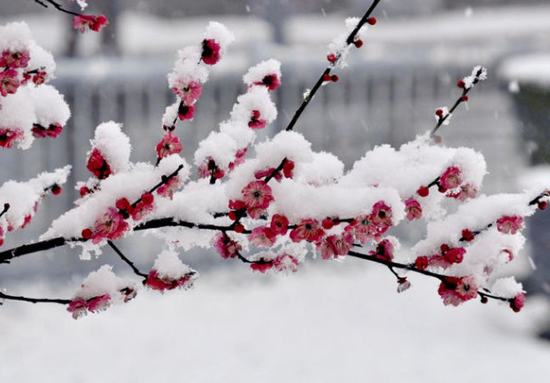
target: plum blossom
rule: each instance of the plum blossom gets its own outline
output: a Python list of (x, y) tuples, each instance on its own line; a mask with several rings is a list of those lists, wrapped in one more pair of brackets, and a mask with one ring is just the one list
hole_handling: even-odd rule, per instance
[(23, 68), (27, 68), (30, 58), (29, 51), (25, 49), (21, 50), (16, 50), (14, 51), (10, 50), (6, 50), (2, 51), (2, 54), (0, 58), (0, 67), (3, 68), (7, 67), (12, 69)]
[(20, 85), (20, 81), (18, 77), (19, 75), (17, 71), (13, 69), (8, 69), (0, 72), (0, 95), (5, 97), (9, 94), (15, 94)]
[(439, 295), (443, 298), (444, 305), (450, 305), (457, 306), (466, 301), (473, 299), (477, 296), (478, 287), (473, 276), (453, 277), (448, 276), (441, 281), (438, 291)]
[(519, 312), (523, 307), (525, 303), (525, 294), (523, 293), (518, 293), (514, 298), (510, 300), (510, 306), (514, 312)]
[(315, 242), (319, 241), (324, 234), (325, 234), (321, 226), (317, 220), (313, 219), (303, 219), (290, 233), (290, 237), (293, 242), (299, 242), (304, 240), (310, 242)]
[(180, 181), (178, 177), (173, 177), (169, 179), (164, 183), (164, 184), (157, 189), (157, 193), (162, 196), (167, 198), (172, 199), (175, 191), (179, 188), (180, 184)]
[(286, 216), (278, 214), (274, 214), (271, 221), (270, 226), (271, 232), (276, 235), (284, 235), (287, 233), (289, 222), (288, 218)]
[(276, 240), (276, 236), (269, 227), (258, 227), (253, 229), (251, 234), (248, 237), (249, 240), (253, 245), (258, 246), (270, 247), (273, 246)]
[(103, 15), (97, 15), (99, 16), (91, 15), (78, 15), (73, 18), (73, 28), (78, 30), (83, 33), (89, 30), (96, 32), (98, 32), (100, 29), (108, 24), (108, 19)]
[(272, 73), (274, 74), (269, 74), (265, 76), (262, 80), (254, 83), (254, 85), (261, 85), (266, 86), (267, 89), (271, 91), (277, 89), (281, 82), (277, 74)]
[(274, 268), (278, 271), (283, 272), (290, 271), (295, 273), (298, 269), (299, 261), (293, 256), (286, 253), (283, 253), (275, 258), (272, 263)]
[(208, 65), (214, 65), (221, 59), (220, 52), (221, 48), (220, 44), (213, 39), (205, 39), (202, 43), (202, 50), (201, 57), (203, 62)]
[(410, 198), (405, 201), (405, 206), (406, 218), (410, 221), (414, 220), (415, 219), (420, 219), (422, 216), (422, 208), (419, 202), (413, 198)]
[(73, 319), (77, 319), (84, 316), (89, 312), (95, 313), (97, 312), (106, 310), (110, 306), (111, 302), (111, 297), (109, 294), (105, 294), (87, 300), (80, 297), (76, 297), (68, 304), (67, 311), (71, 312)]
[(0, 147), (8, 148), (8, 149), (12, 148), (14, 144), (17, 140), (21, 140), (24, 136), (24, 131), (18, 128), (13, 129), (5, 128), (0, 128)]
[(458, 192), (449, 192), (446, 196), (448, 197), (457, 199), (462, 202), (469, 198), (475, 198), (477, 193), (477, 190), (473, 185), (469, 184), (465, 184), (460, 186), (460, 188)]
[(173, 92), (187, 105), (193, 105), (200, 98), (202, 91), (202, 84), (196, 81), (192, 81), (186, 82), (181, 79), (177, 79), (175, 86), (172, 87)]
[(317, 250), (320, 252), (322, 259), (335, 259), (341, 256), (347, 255), (353, 244), (353, 238), (352, 234), (348, 232), (345, 232), (340, 235), (331, 235), (316, 243)]
[(370, 251), (369, 254), (374, 256), (375, 258), (380, 259), (386, 261), (392, 261), (393, 259), (394, 246), (391, 240), (387, 239), (385, 239), (380, 242), (376, 246), (375, 250)]
[(184, 120), (192, 120), (194, 117), (195, 110), (195, 106), (193, 105), (188, 105), (181, 102), (178, 108), (178, 119), (183, 121)]
[(219, 168), (215, 161), (212, 157), (208, 157), (198, 168), (198, 174), (200, 178), (208, 178), (213, 177), (216, 179), (220, 179), (225, 176), (225, 172)]
[(97, 148), (94, 148), (91, 153), (88, 159), (86, 167), (93, 174), (99, 179), (104, 179), (110, 176), (112, 173), (110, 165)]
[(158, 271), (153, 269), (149, 273), (145, 282), (145, 286), (158, 291), (172, 290), (177, 288), (181, 288), (186, 289), (192, 287), (193, 283), (196, 278), (196, 272), (193, 270), (176, 279), (170, 278), (169, 276), (161, 274)]
[(244, 147), (244, 148), (237, 150), (235, 154), (235, 160), (228, 165), (228, 169), (230, 172), (232, 171), (238, 166), (244, 163), (246, 155), (248, 151), (248, 147)]
[(267, 124), (266, 120), (261, 118), (261, 112), (258, 110), (252, 110), (252, 114), (251, 115), (249, 123), (248, 121), (248, 126), (252, 129), (260, 129), (265, 128)]
[(439, 183), (440, 187), (445, 191), (450, 189), (454, 189), (461, 185), (463, 181), (461, 171), (457, 166), (452, 166), (447, 168), (444, 173), (440, 176)]
[(170, 155), (179, 153), (184, 149), (178, 137), (168, 130), (163, 136), (161, 140), (156, 147), (157, 155), (159, 159), (167, 157)]
[(95, 221), (93, 229), (91, 229), (91, 234), (90, 238), (95, 245), (106, 239), (114, 240), (122, 237), (127, 230), (129, 226), (117, 208), (109, 207), (108, 211)]
[(33, 136), (37, 137), (38, 138), (57, 138), (61, 133), (63, 129), (63, 128), (60, 124), (56, 123), (52, 123), (47, 127), (45, 127), (39, 124), (34, 124), (32, 130)]
[(242, 250), (242, 246), (237, 242), (229, 237), (226, 233), (219, 233), (215, 238), (213, 244), (214, 247), (218, 252), (224, 259), (232, 258), (236, 257), (238, 252)]
[(507, 234), (516, 234), (517, 231), (523, 229), (523, 218), (519, 216), (503, 216), (497, 220), (497, 230), (502, 233)]
[(259, 209), (263, 210), (267, 208), (274, 199), (272, 195), (272, 191), (270, 186), (263, 181), (259, 180), (250, 182), (242, 191), (243, 200), (247, 210)]

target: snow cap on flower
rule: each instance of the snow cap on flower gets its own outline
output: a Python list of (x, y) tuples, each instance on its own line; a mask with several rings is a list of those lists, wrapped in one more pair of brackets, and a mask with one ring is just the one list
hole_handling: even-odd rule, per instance
[(183, 264), (174, 249), (169, 248), (161, 252), (155, 261), (152, 272), (150, 273), (146, 282), (146, 285), (153, 289), (162, 291), (177, 288), (190, 288), (195, 280), (199, 277), (198, 273), (187, 265)]
[(205, 30), (204, 37), (207, 41), (211, 39), (215, 41), (220, 45), (222, 55), (224, 54), (226, 49), (235, 41), (235, 37), (233, 33), (226, 27), (222, 24), (218, 22), (211, 21)]
[(38, 87), (32, 88), (31, 93), (31, 97), (35, 107), (36, 118), (35, 122), (46, 128), (51, 124), (56, 124), (64, 126), (71, 115), (69, 107), (64, 98), (55, 88), (49, 85), (43, 85)]
[(251, 86), (256, 85), (265, 86), (267, 89), (272, 90), (276, 89), (280, 84), (281, 78), (280, 62), (271, 58), (270, 60), (263, 61), (255, 66), (249, 68), (248, 72), (243, 76), (243, 80), (246, 85)]
[(90, 273), (75, 294), (72, 302), (69, 304), (68, 311), (73, 313), (73, 318), (77, 319), (82, 316), (87, 314), (87, 311), (92, 312), (102, 311), (112, 304), (117, 304), (126, 302), (135, 295), (135, 287), (133, 283), (124, 280), (116, 276), (112, 270), (112, 266), (107, 265), (103, 265), (96, 271)]
[(129, 169), (129, 163), (131, 148), (130, 142), (128, 136), (121, 131), (121, 124), (110, 121), (99, 125), (96, 129), (94, 138), (91, 143), (93, 147), (98, 149), (109, 165), (114, 173), (123, 172)]

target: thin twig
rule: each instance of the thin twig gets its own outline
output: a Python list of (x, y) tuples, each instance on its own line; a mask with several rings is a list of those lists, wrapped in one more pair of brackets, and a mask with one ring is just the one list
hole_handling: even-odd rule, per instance
[(0, 291), (0, 299), (13, 300), (17, 301), (21, 301), (33, 303), (54, 303), (61, 304), (65, 305), (70, 303), (72, 301), (69, 299), (62, 299), (40, 298), (34, 298), (19, 296), (15, 296), (6, 294)]
[(136, 275), (146, 278), (148, 277), (148, 275), (141, 272), (139, 270), (130, 259), (127, 258), (115, 245), (112, 241), (108, 240), (107, 242), (109, 246), (113, 249), (122, 260), (130, 266)]

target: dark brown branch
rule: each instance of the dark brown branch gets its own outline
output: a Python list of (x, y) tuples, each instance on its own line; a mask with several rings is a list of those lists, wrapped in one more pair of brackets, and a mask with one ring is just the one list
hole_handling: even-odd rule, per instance
[[(292, 119), (286, 129), (286, 131), (291, 131), (308, 105), (322, 85), (324, 81), (325, 76), (330, 74), (332, 67), (332, 65), (325, 69), (313, 87), (304, 98), (302, 103), (295, 113)], [(374, 10), (378, 4), (379, 4), (380, 0), (374, 0), (370, 7), (347, 38), (346, 42), (348, 46), (354, 42), (355, 37), (359, 31), (367, 21)]]
[[(428, 276), (439, 280), (444, 282), (449, 276), (425, 270), (418, 269), (414, 264), (404, 264), (391, 261), (380, 258), (378, 258), (373, 255), (368, 255), (360, 253), (354, 251), (350, 251), (347, 255), (364, 260), (381, 264), (387, 266), (390, 270), (398, 279), (402, 278), (395, 272), (394, 268), (400, 269), (407, 270)], [(490, 299), (488, 298), (503, 301), (510, 302), (514, 299), (506, 298), (494, 295), (487, 289), (483, 289), (483, 292), (481, 289), (476, 292), (481, 298)]]
[(0, 211), (0, 217), (1, 217), (9, 210), (10, 206), (10, 204), (9, 203), (5, 203), (3, 209), (1, 213)]
[(435, 126), (430, 133), (430, 137), (434, 137), (435, 134), (447, 119), (451, 116), (454, 111), (462, 102), (466, 102), (467, 98), (465, 98), (473, 87), (476, 84), (480, 81), (480, 77), (484, 69), (482, 66), (476, 74), (472, 85), (468, 88), (464, 88), (460, 97), (456, 100), (454, 104), (448, 112), (448, 113), (440, 117), (437, 122)]
[(115, 245), (112, 241), (108, 240), (107, 242), (110, 247), (114, 250), (121, 259), (131, 267), (135, 274), (144, 278), (148, 278), (148, 275), (141, 272), (139, 270), (134, 264), (134, 263), (129, 260)]
[(34, 298), (19, 296), (15, 296), (6, 294), (0, 291), (0, 299), (12, 300), (17, 301), (21, 301), (33, 303), (54, 303), (66, 305), (70, 303), (72, 301), (69, 299), (61, 299), (39, 298)]
[(59, 11), (73, 16), (81, 16), (81, 14), (73, 12), (64, 8), (62, 5), (53, 0), (34, 0), (36, 3), (48, 9), (48, 5), (46, 3), (50, 4)]

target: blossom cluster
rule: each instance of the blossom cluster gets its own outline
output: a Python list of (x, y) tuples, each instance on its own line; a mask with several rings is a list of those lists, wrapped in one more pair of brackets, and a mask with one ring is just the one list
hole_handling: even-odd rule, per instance
[(164, 135), (156, 147), (158, 161), (172, 154), (177, 154), (181, 152), (183, 147), (178, 137), (173, 133), (177, 121), (193, 120), (195, 112), (195, 105), (201, 96), (203, 84), (207, 81), (210, 67), (218, 63), (224, 54), (227, 48), (234, 40), (234, 36), (222, 24), (215, 22), (210, 22), (204, 33), (204, 39), (200, 44), (180, 50), (172, 71), (168, 76), (168, 82), (169, 86), (177, 98), (176, 102), (167, 108), (163, 118)]
[(35, 43), (27, 26), (23, 23), (11, 23), (0, 28), (0, 147), (7, 148), (12, 148), (17, 145), (21, 149), (28, 149), (35, 138), (55, 138), (59, 135), (70, 116), (69, 108), (62, 96), (54, 87), (46, 84), (53, 76), (55, 65), (53, 56)]
[[(343, 162), (331, 153), (313, 151), (310, 141), (290, 127), (259, 143), (255, 142), (256, 132), (275, 120), (278, 114), (270, 95), (281, 83), (280, 63), (274, 60), (264, 61), (251, 68), (242, 78), (248, 90), (238, 97), (228, 119), (202, 141), (194, 155), (197, 178), (190, 179), (191, 167), (181, 156), (184, 147), (175, 133), (176, 122), (191, 119), (212, 65), (218, 63), (234, 36), (220, 23), (209, 23), (201, 43), (181, 50), (167, 82), (178, 100), (167, 108), (162, 120), (164, 135), (156, 147), (157, 163), (134, 163), (130, 161), (131, 145), (120, 124), (109, 122), (97, 126), (86, 164), (90, 178), (77, 184), (80, 195), (73, 208), (54, 221), (49, 230), (40, 238), (45, 242), (60, 238), (69, 245), (82, 247), (82, 259), (100, 255), (103, 246), (110, 245), (143, 281), (145, 287), (162, 292), (192, 286), (199, 274), (180, 260), (178, 252), (197, 247), (212, 247), (225, 259), (238, 259), (257, 272), (296, 272), (308, 253), (326, 260), (342, 260), (351, 256), (386, 265), (397, 278), (398, 292), (406, 291), (412, 284), (399, 270), (411, 271), (437, 278), (440, 283), (438, 290), (444, 304), (456, 306), (477, 297), (483, 302), (490, 298), (507, 302), (515, 312), (524, 306), (525, 297), (522, 286), (511, 278), (496, 278), (496, 272), (513, 260), (526, 241), (521, 234), (525, 218), (546, 207), (550, 196), (549, 188), (527, 190), (517, 194), (478, 195), (487, 168), (482, 154), (468, 148), (450, 148), (433, 139), (435, 130), (445, 122), (459, 103), (467, 101), (467, 92), (486, 77), (485, 69), (479, 66), (459, 83), (462, 93), (454, 107), (436, 111), (438, 126), (396, 149), (382, 144), (367, 152), (345, 172)], [(75, 318), (133, 298), (137, 288), (115, 276), (109, 266), (103, 266), (86, 279), (67, 307)], [(112, 243), (138, 230), (154, 229), (154, 236), (165, 240), (165, 247), (148, 273), (143, 273)], [(337, 66), (343, 67), (351, 45), (362, 47), (366, 24), (375, 25), (376, 19), (368, 17), (365, 25), (348, 19), (348, 35), (338, 37), (329, 47), (329, 67), (321, 76), (317, 85), (329, 81), (326, 75)], [(18, 208), (16, 202), (0, 214), (0, 230), (23, 226), (36, 198), (21, 196), (24, 207)], [(417, 220), (426, 227), (426, 235), (408, 251), (400, 251), (401, 243), (392, 233), (393, 228)], [(7, 53), (3, 58), (8, 68), (22, 73), (26, 58)], [(63, 175), (40, 184), (41, 190), (56, 193), (67, 176)], [(22, 91), (6, 85), (3, 111), (9, 104), (8, 100)]]

